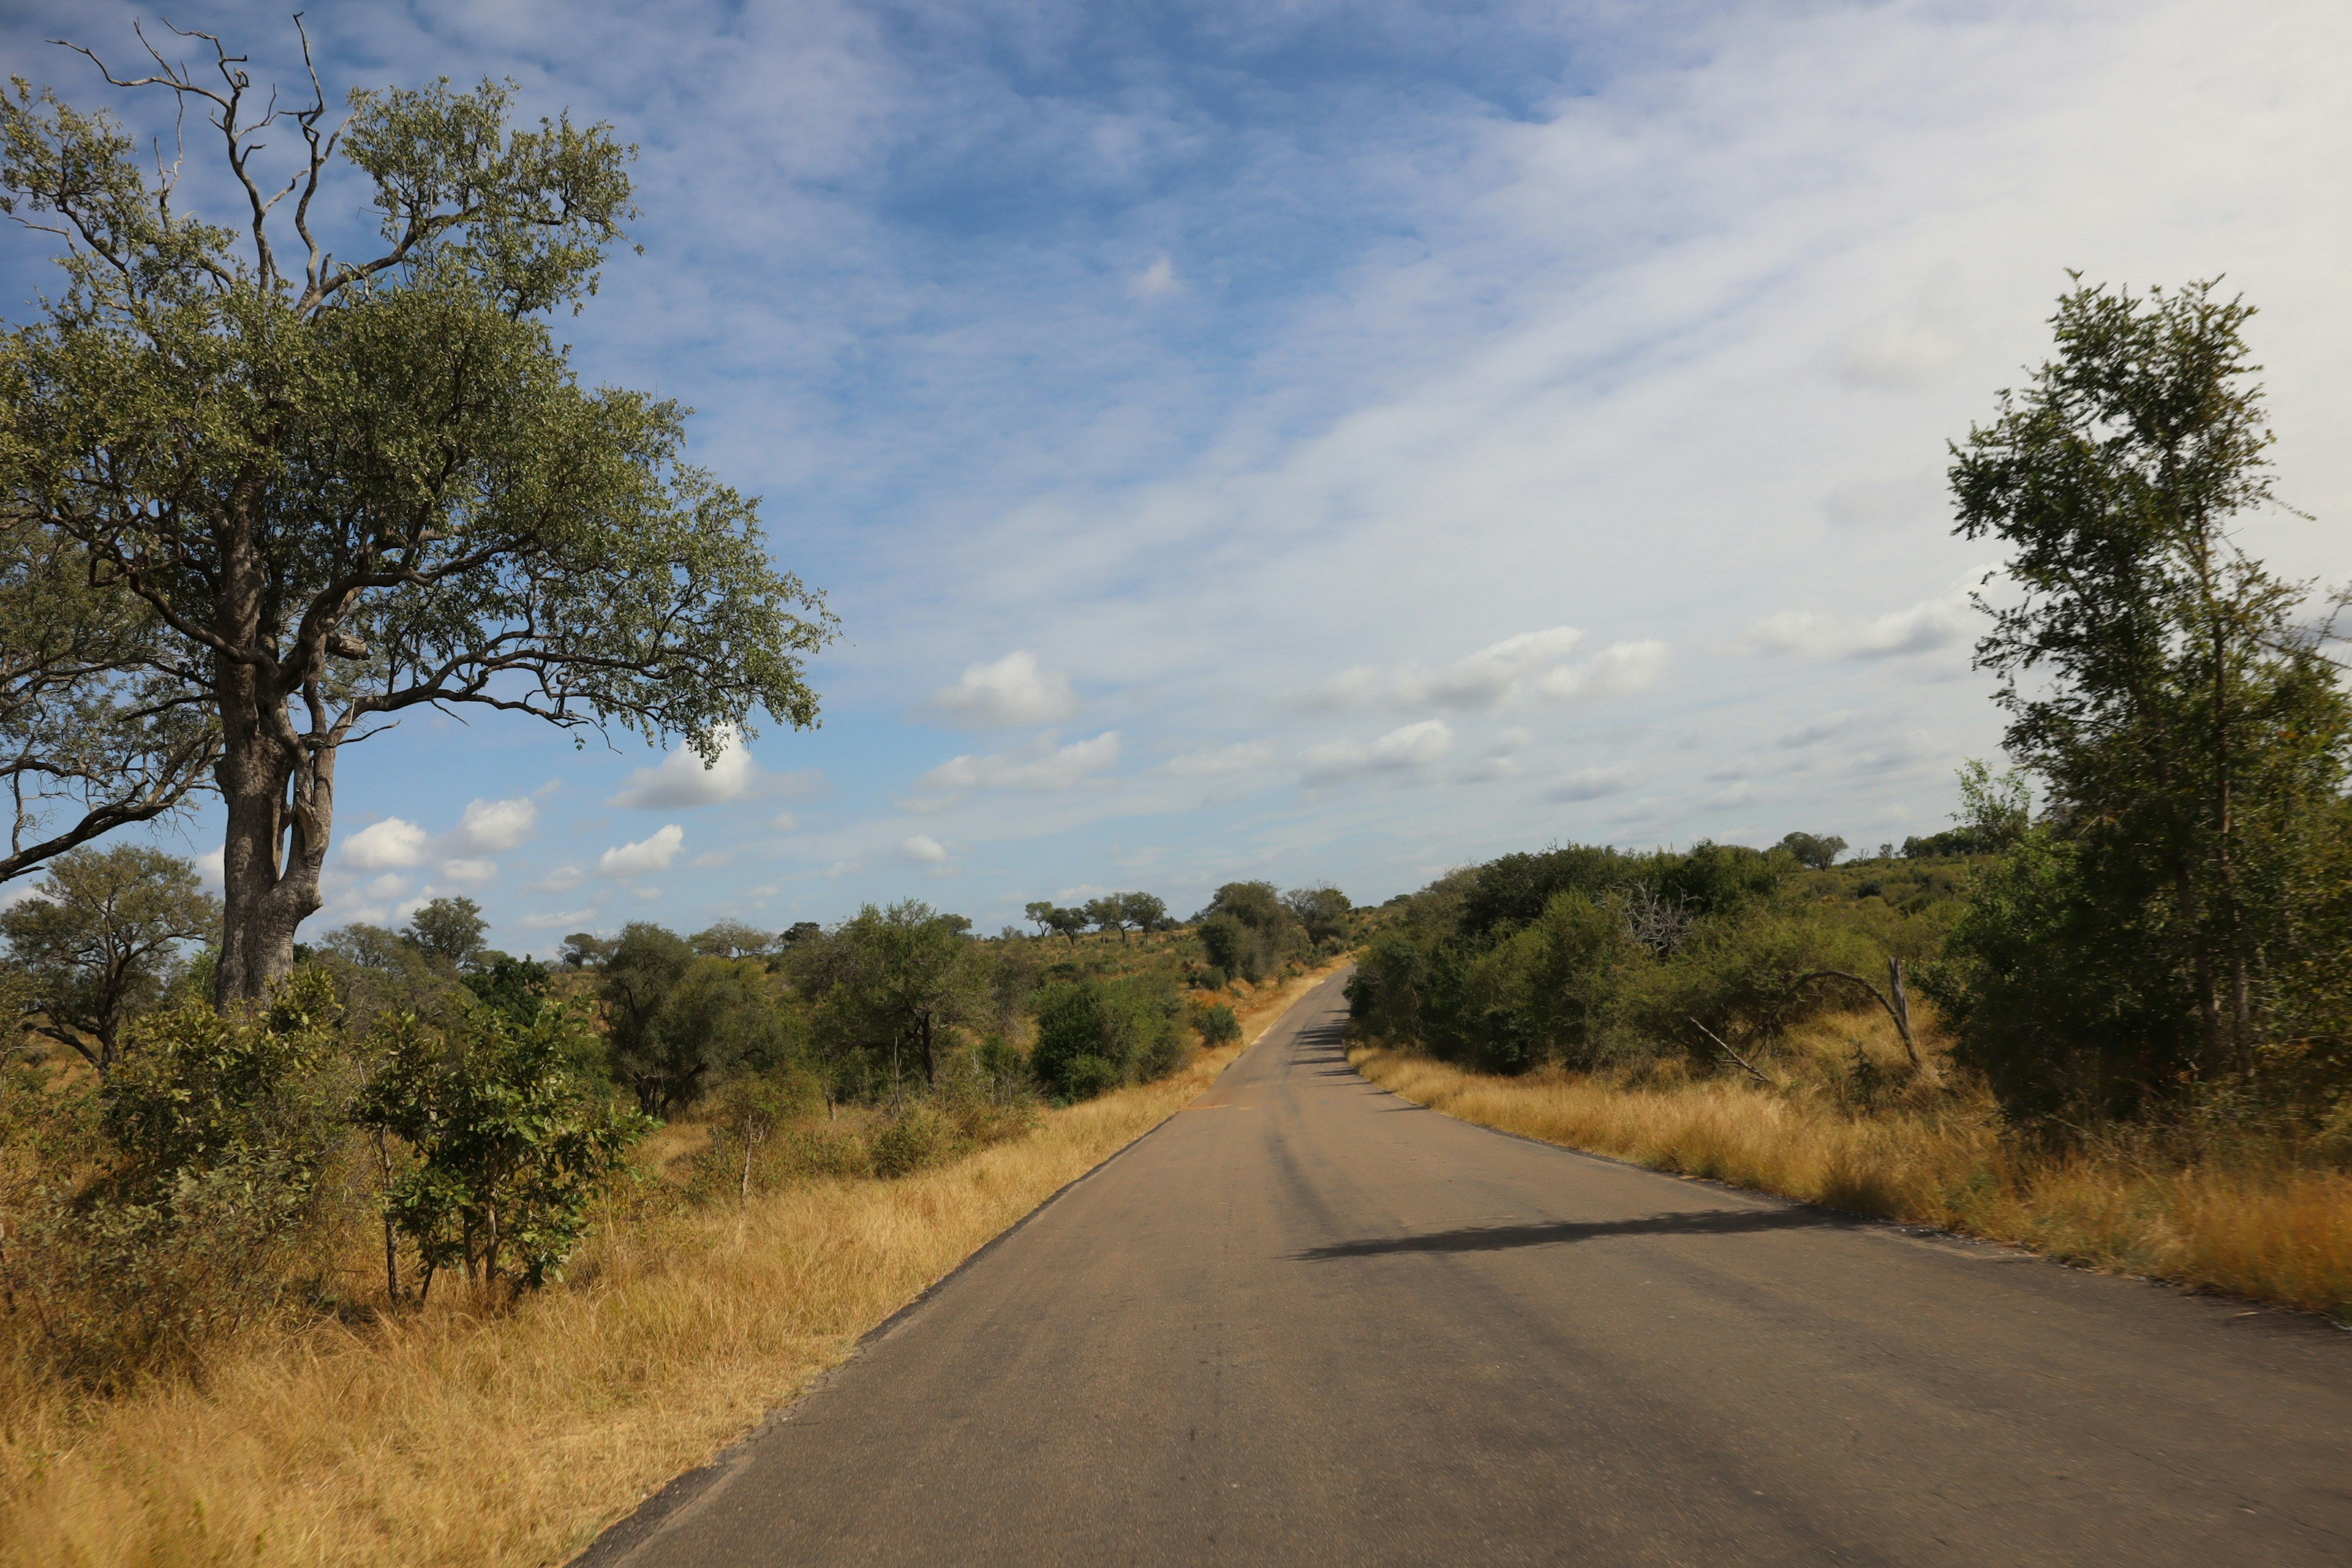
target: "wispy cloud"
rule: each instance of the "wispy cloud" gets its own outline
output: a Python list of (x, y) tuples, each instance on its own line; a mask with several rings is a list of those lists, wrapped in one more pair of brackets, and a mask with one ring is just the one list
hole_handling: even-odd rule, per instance
[(1611, 644), (1592, 658), (1577, 664), (1569, 658), (1586, 638), (1580, 628), (1564, 626), (1509, 637), (1436, 669), (1408, 664), (1383, 669), (1360, 665), (1293, 694), (1291, 705), (1308, 711), (1376, 708), (1408, 710), (1434, 709), (1465, 712), (1498, 709), (1533, 694), (1570, 700), (1628, 694), (1653, 684), (1664, 667), (1667, 645), (1653, 639)]
[(1312, 746), (1302, 753), (1302, 782), (1313, 787), (1327, 787), (1371, 777), (1408, 778), (1423, 773), (1446, 754), (1454, 735), (1450, 726), (1443, 720), (1426, 720), (1395, 729), (1369, 742), (1338, 741)]
[(1954, 646), (1971, 637), (1978, 624), (1964, 589), (1863, 622), (1809, 611), (1783, 611), (1759, 623), (1748, 632), (1745, 645), (1753, 651), (1818, 659), (1877, 659), (1931, 651)]
[(916, 783), (916, 789), (928, 798), (954, 798), (979, 790), (1057, 791), (1070, 789), (1108, 771), (1118, 763), (1123, 746), (1118, 731), (1109, 731), (1087, 740), (1057, 745), (1058, 736), (1049, 731), (1017, 751), (985, 755), (961, 754), (923, 774)]

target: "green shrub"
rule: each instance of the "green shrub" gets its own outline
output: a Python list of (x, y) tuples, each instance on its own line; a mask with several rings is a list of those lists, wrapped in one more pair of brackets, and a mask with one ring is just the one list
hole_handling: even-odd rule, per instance
[(1111, 981), (1089, 979), (1055, 983), (1041, 989), (1036, 997), (1037, 1033), (1030, 1066), (1043, 1089), (1066, 1101), (1086, 1099), (1119, 1084), (1163, 1077), (1180, 1068), (1189, 1053), (1178, 1022), (1181, 1009), (1171, 977), (1147, 973)]
[[(358, 1124), (401, 1139), (413, 1158), (387, 1182), (383, 1201), (387, 1221), (413, 1243), (425, 1271), (416, 1294), (423, 1299), (438, 1270), (457, 1266), (482, 1282), (535, 1287), (559, 1272), (585, 1233), (595, 1191), (653, 1123), (640, 1113), (615, 1106), (572, 1068), (587, 1023), (572, 1007), (544, 1008), (532, 1023), (520, 1026), (504, 1014), (483, 1008), (448, 1035), (428, 1030), (406, 1016), (386, 1021), (373, 1044), (379, 1060), (354, 1111)], [(387, 1280), (387, 1291), (399, 1298), (397, 1281)]]
[(1192, 1011), (1192, 1025), (1204, 1047), (1212, 1048), (1240, 1040), (1243, 1033), (1241, 1025), (1232, 1007), (1223, 1002), (1196, 1006)]

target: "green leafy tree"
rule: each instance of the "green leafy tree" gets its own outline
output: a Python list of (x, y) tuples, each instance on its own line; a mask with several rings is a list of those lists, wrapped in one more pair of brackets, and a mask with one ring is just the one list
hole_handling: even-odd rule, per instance
[(1353, 906), (1343, 892), (1328, 883), (1293, 889), (1282, 895), (1284, 905), (1307, 933), (1309, 940), (1316, 942), (1343, 940), (1349, 929), (1349, 917)]
[(446, 896), (434, 899), (414, 910), (403, 938), (433, 957), (460, 970), (474, 964), (486, 950), (485, 936), (488, 927), (478, 901), (464, 896)]
[(1776, 847), (1788, 853), (1801, 866), (1813, 870), (1829, 869), (1848, 847), (1846, 841), (1837, 836), (1820, 836), (1801, 832), (1793, 832), (1785, 836)]
[(1118, 931), (1122, 945), (1126, 943), (1129, 921), (1126, 896), (1118, 894), (1110, 894), (1087, 900), (1082, 908), (1087, 920), (1099, 930), (1104, 931)]
[[(416, 1294), (421, 1301), (439, 1270), (457, 1266), (483, 1283), (536, 1287), (559, 1271), (586, 1234), (593, 1194), (652, 1124), (642, 1115), (611, 1104), (575, 1070), (587, 1025), (572, 1009), (558, 1006), (522, 1026), (496, 1009), (478, 1012), (454, 1037), (443, 1036), (404, 1016), (391, 1020), (378, 1044), (379, 1064), (352, 1112), (358, 1125), (401, 1139), (410, 1157), (404, 1168), (386, 1157), (385, 1215), (390, 1226), (413, 1242), (424, 1272)], [(387, 1247), (388, 1290), (395, 1301), (403, 1295), (394, 1256)]]
[(613, 941), (598, 937), (590, 932), (574, 932), (564, 937), (559, 950), (561, 960), (566, 967), (577, 969), (594, 969), (600, 967), (609, 956), (614, 944)]
[(1181, 1011), (1172, 987), (1152, 978), (1139, 976), (1114, 982), (1089, 979), (1053, 984), (1040, 990), (1035, 1003), (1036, 1034), (1031, 1055), (1032, 1071), (1045, 1089), (1067, 1100), (1083, 1100), (1129, 1080), (1162, 1078), (1181, 1065), (1185, 1049), (1177, 1019)]
[(1249, 881), (1221, 886), (1201, 917), (1199, 934), (1211, 963), (1227, 973), (1256, 982), (1274, 971), (1286, 957), (1302, 949), (1307, 934), (1271, 882)]
[(2262, 395), (2244, 335), (2252, 308), (2199, 283), (2174, 293), (2080, 287), (2062, 299), (2053, 320), (2057, 355), (1954, 451), (1951, 479), (1962, 537), (2008, 545), (2005, 594), (1982, 602), (1993, 624), (1977, 647), (1977, 664), (2001, 676), (2007, 750), (2047, 784), (2049, 846), (2036, 849), (1993, 907), (2015, 910), (2042, 938), (2023, 948), (1979, 920), (1964, 925), (1959, 959), (1975, 973), (1954, 990), (1968, 1048), (2025, 1101), (2083, 1096), (2124, 1110), (2203, 1072), (2253, 1075), (2281, 997), (2274, 982), (2328, 921), (2326, 865), (2341, 847), (2352, 710), (2304, 618), (2310, 590), (2273, 576), (2238, 542), (2243, 518), (2274, 503)]
[[(753, 502), (681, 460), (684, 409), (634, 391), (582, 388), (545, 318), (593, 292), (604, 254), (632, 213), (626, 149), (603, 126), (509, 124), (510, 91), (493, 83), (353, 92), (340, 121), (313, 77), (309, 103), (257, 110), (248, 73), (217, 39), (187, 33), (215, 57), (202, 74), (156, 56), (155, 74), (108, 82), (168, 92), (211, 124), (229, 189), (247, 198), (236, 228), (207, 222), (178, 198), (176, 164), (150, 178), (133, 140), (106, 113), (82, 113), (23, 84), (0, 104), (0, 194), (10, 212), (59, 237), (64, 287), (0, 343), (0, 526), (62, 539), (91, 563), (96, 588), (139, 600), (163, 639), (154, 666), (209, 715), (222, 751), (213, 776), (226, 805), (224, 941), (215, 972), (219, 1000), (257, 999), (294, 965), (294, 931), (320, 905), (341, 748), (352, 737), (418, 707), (490, 706), (570, 728), (683, 737), (709, 763), (761, 710), (798, 727), (816, 717), (801, 659), (832, 635), (821, 599), (770, 563)], [(356, 174), (383, 236), (373, 254), (337, 257), (317, 231), (346, 170)], [(268, 145), (294, 152), (282, 205), (256, 163)]]
[(988, 963), (964, 916), (942, 913), (918, 900), (905, 900), (885, 909), (867, 904), (832, 936), (832, 965), (817, 1022), (818, 1032), (836, 1057), (845, 1051), (864, 1051), (891, 1062), (894, 1079), (902, 1054), (911, 1050), (923, 1068), (926, 1083), (937, 1083), (949, 1032), (983, 1019), (991, 1010)]
[(1137, 891), (1118, 894), (1124, 921), (1140, 932), (1148, 934), (1164, 928), (1168, 923), (1168, 913), (1165, 900), (1151, 893)]
[(1025, 906), (1025, 916), (1039, 926), (1041, 935), (1048, 932), (1064, 935), (1073, 947), (1076, 938), (1093, 921), (1086, 910), (1056, 906), (1049, 901), (1034, 901)]
[(626, 923), (602, 966), (598, 983), (614, 1076), (631, 1090), (644, 1112), (656, 1116), (689, 1100), (708, 1069), (698, 1050), (664, 1026), (664, 1016), (695, 957), (688, 942), (653, 921)]
[(528, 957), (519, 959), (502, 952), (490, 952), (480, 954), (476, 964), (461, 976), (466, 988), (482, 1004), (503, 1013), (519, 1026), (527, 1026), (536, 1021), (547, 1000), (550, 973), (548, 965)]
[[(120, 828), (163, 816), (205, 784), (218, 753), (217, 733), (202, 704), (173, 677), (154, 668), (166, 645), (148, 607), (130, 595), (91, 585), (90, 562), (78, 541), (15, 517), (0, 506), (0, 779), (12, 805), (11, 836), (0, 856), (0, 885), (30, 871), (57, 856)], [(8, 459), (0, 453), (0, 489), (5, 486)], [(0, 361), (0, 387), (7, 386), (8, 367)]]
[(777, 940), (772, 933), (759, 930), (739, 920), (725, 919), (691, 936), (688, 942), (697, 954), (727, 958), (764, 957), (773, 950)]
[(104, 1078), (122, 1060), (125, 1027), (135, 1016), (162, 1003), (181, 944), (210, 939), (219, 930), (219, 902), (203, 890), (192, 863), (151, 848), (126, 846), (106, 850), (84, 846), (52, 859), (34, 896), (0, 911), (0, 931), (36, 1016), (27, 1022), (35, 1033), (76, 1050)]

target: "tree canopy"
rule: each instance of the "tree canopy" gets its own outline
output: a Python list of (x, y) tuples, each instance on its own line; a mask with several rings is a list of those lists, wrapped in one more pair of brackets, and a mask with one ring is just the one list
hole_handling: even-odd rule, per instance
[[(353, 91), (338, 121), (314, 72), (306, 105), (259, 109), (243, 60), (208, 35), (184, 33), (215, 57), (202, 74), (154, 54), (153, 75), (104, 78), (118, 88), (163, 89), (203, 116), (246, 210), (230, 227), (182, 209), (173, 163), (149, 176), (121, 126), (22, 83), (0, 106), (0, 208), (58, 238), (65, 287), (0, 342), (0, 528), (58, 542), (96, 592), (135, 604), (156, 642), (144, 668), (218, 733), (226, 914), (218, 996), (254, 999), (293, 964), (293, 931), (320, 904), (341, 747), (411, 709), (472, 705), (530, 714), (558, 726), (683, 737), (708, 763), (761, 710), (795, 727), (816, 721), (801, 659), (833, 634), (821, 597), (769, 561), (756, 503), (683, 459), (685, 408), (641, 392), (581, 386), (544, 316), (593, 294), (604, 255), (632, 215), (627, 148), (604, 125), (510, 124), (511, 89), (496, 83)], [(347, 168), (365, 182), (381, 237), (355, 261), (336, 255), (315, 226), (322, 195)], [(288, 182), (266, 185), (255, 160), (269, 141), (297, 147)]]

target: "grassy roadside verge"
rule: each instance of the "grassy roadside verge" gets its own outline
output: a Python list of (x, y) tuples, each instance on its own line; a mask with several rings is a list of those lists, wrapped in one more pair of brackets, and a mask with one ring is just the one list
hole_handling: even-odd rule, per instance
[(1475, 1073), (1412, 1051), (1358, 1044), (1349, 1058), (1374, 1084), (1458, 1119), (1667, 1171), (1699, 1175), (1846, 1210), (1972, 1234), (2103, 1270), (2147, 1276), (2352, 1321), (2352, 1175), (2275, 1141), (2249, 1136), (2184, 1152), (2156, 1141), (2112, 1140), (2061, 1155), (2021, 1150), (1997, 1136), (1989, 1105), (1958, 1094), (1922, 1098), (1922, 1104), (1861, 1110), (1838, 1101), (1827, 1073), (1804, 1070), (1849, 1058), (1875, 1027), (1839, 1018), (1794, 1046), (1795, 1076), (1779, 1089), (1726, 1078), (1643, 1082), (1550, 1070), (1511, 1079)]
[(318, 1325), (293, 1341), (256, 1345), (211, 1370), (201, 1387), (176, 1382), (105, 1404), (75, 1405), (43, 1388), (0, 1386), (0, 1568), (169, 1564), (533, 1564), (561, 1562), (671, 1477), (704, 1461), (851, 1352), (858, 1338), (1063, 1186), (1158, 1124), (1202, 1089), (1331, 965), (1244, 1002), (1243, 1043), (1200, 1058), (1175, 1077), (1046, 1113), (1033, 1133), (899, 1180), (816, 1180), (731, 1207), (674, 1213), (604, 1230), (572, 1269), (573, 1282), (494, 1314), (451, 1303), (388, 1322)]

